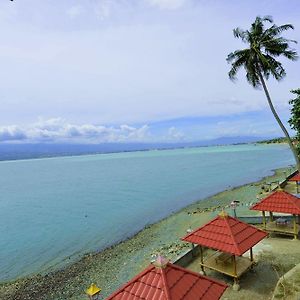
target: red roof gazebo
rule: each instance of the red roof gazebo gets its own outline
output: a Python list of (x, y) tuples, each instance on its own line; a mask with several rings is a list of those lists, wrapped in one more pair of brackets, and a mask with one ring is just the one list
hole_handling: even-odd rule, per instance
[[(299, 228), (296, 222), (296, 216), (300, 214), (300, 199), (297, 197), (282, 190), (277, 190), (266, 197), (256, 204), (251, 207), (250, 210), (255, 210), (262, 211), (263, 217), (263, 224), (265, 229), (272, 232), (294, 235), (294, 238), (297, 238)], [(283, 216), (274, 221), (273, 213), (293, 214), (293, 226), (291, 227), (287, 219)], [(265, 212), (268, 211), (270, 215), (270, 222), (266, 222)]]
[[(181, 240), (200, 245), (200, 263), (202, 271), (204, 272), (204, 267), (214, 270), (233, 277), (236, 283), (241, 275), (253, 265), (253, 256), (252, 247), (267, 236), (267, 233), (253, 226), (243, 222), (235, 218), (228, 216), (225, 212), (221, 212), (218, 216), (208, 223), (195, 230), (184, 237)], [(204, 259), (202, 246), (216, 250), (213, 254), (208, 256)], [(250, 250), (250, 259), (241, 255)]]
[(296, 190), (298, 194), (299, 193), (299, 189), (300, 175), (299, 171), (298, 171), (294, 172), (294, 173), (291, 178), (288, 179), (288, 181), (290, 181), (295, 182), (296, 186)]
[(170, 263), (165, 259), (159, 256), (155, 262), (147, 267), (144, 271), (139, 274), (107, 298), (107, 300), (187, 300), (217, 300), (221, 297), (227, 287), (226, 284), (204, 276)]
[(299, 172), (296, 172), (292, 177), (287, 180), (292, 181), (300, 182), (300, 176)]
[(295, 182), (296, 186), (296, 190), (298, 194), (299, 193), (299, 189), (300, 175), (299, 171), (296, 171), (292, 177), (288, 179), (288, 181)]

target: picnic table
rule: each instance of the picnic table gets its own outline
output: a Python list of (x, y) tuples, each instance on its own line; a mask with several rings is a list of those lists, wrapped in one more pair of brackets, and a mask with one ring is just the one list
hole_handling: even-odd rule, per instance
[(222, 252), (220, 253), (216, 256), (215, 261), (217, 263), (226, 263), (231, 257), (232, 259), (232, 255), (228, 253)]

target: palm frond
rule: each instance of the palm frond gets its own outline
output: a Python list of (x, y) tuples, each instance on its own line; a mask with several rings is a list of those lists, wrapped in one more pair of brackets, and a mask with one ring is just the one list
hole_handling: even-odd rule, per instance
[(249, 49), (245, 49), (241, 50), (236, 50), (236, 51), (229, 54), (228, 55), (226, 61), (227, 59), (227, 62), (232, 64), (232, 68), (234, 69), (238, 67), (238, 68), (242, 66), (242, 65), (246, 63), (249, 53)]
[(272, 56), (268, 55), (261, 54), (260, 57), (260, 59), (261, 69), (266, 78), (268, 79), (270, 74), (278, 81), (282, 80), (286, 75), (286, 73), (281, 63), (273, 58)]
[(294, 30), (294, 26), (291, 24), (285, 24), (280, 26), (276, 26), (275, 24), (268, 29), (268, 30), (271, 35), (275, 37), (276, 36), (280, 34), (284, 31), (286, 31), (290, 29)]
[(253, 86), (255, 88), (259, 88), (261, 85), (258, 74), (257, 75), (255, 64), (251, 63), (248, 63), (245, 68), (246, 72), (246, 78), (249, 84)]
[(234, 37), (237, 38), (241, 38), (242, 40), (242, 41), (246, 42), (248, 41), (247, 36), (247, 34), (248, 36), (247, 31), (245, 31), (240, 28), (235, 28), (233, 31)]
[(293, 89), (295, 90), (293, 90), (289, 91), (298, 97), (300, 97), (300, 89)]
[(284, 51), (282, 54), (282, 55), (291, 60), (294, 61), (298, 60), (299, 57), (296, 51), (294, 50), (286, 50), (288, 51)]
[(269, 23), (273, 23), (273, 17), (269, 15), (265, 16), (261, 18), (260, 18), (262, 22), (268, 21)]
[(258, 16), (252, 24), (249, 30), (243, 30), (239, 28), (233, 29), (234, 36), (249, 44), (249, 48), (232, 52), (227, 57), (227, 62), (231, 64), (231, 69), (228, 74), (230, 79), (235, 80), (238, 70), (243, 66), (246, 72), (246, 77), (248, 81), (252, 86), (257, 87), (261, 86), (258, 74), (262, 73), (267, 80), (271, 74), (278, 81), (285, 77), (286, 73), (281, 63), (276, 58), (282, 56), (295, 61), (298, 57), (297, 53), (295, 49), (290, 48), (290, 44), (296, 41), (287, 39), (281, 36), (281, 33), (294, 28), (292, 24), (286, 24), (278, 26), (274, 24), (266, 28), (265, 23), (273, 23), (273, 20), (271, 16), (262, 17)]

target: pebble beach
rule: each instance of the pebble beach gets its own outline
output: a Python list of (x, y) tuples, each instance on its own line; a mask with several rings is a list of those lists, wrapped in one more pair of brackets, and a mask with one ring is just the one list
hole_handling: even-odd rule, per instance
[(180, 237), (184, 236), (188, 228), (194, 229), (208, 221), (223, 209), (230, 213), (230, 201), (239, 199), (240, 205), (237, 212), (241, 215), (249, 215), (248, 206), (255, 202), (257, 195), (262, 194), (262, 188), (266, 183), (277, 182), (284, 179), (286, 175), (291, 172), (291, 168), (277, 169), (272, 176), (268, 176), (257, 182), (234, 188), (230, 187), (225, 191), (197, 202), (185, 208), (154, 224), (148, 226), (129, 239), (100, 252), (89, 253), (81, 257), (77, 262), (69, 264), (62, 269), (44, 274), (37, 274), (22, 278), (15, 281), (0, 284), (0, 299), (7, 300), (58, 299), (56, 300), (67, 299), (77, 300), (85, 298), (85, 289), (93, 282), (102, 289), (101, 293), (104, 298), (147, 266), (153, 257), (159, 253), (173, 261), (191, 246), (180, 241)]

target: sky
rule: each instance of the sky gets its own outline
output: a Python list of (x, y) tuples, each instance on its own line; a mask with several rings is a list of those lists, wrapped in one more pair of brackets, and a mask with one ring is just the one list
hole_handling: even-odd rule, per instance
[[(271, 0), (232, 1), (214, 0), (44, 0), (0, 0), (0, 7), (0, 142), (77, 142), (90, 143), (113, 142), (170, 142), (203, 140), (226, 136), (256, 136), (265, 137), (282, 135), (269, 109), (264, 93), (249, 86), (242, 70), (234, 83), (228, 79), (229, 66), (225, 58), (232, 51), (246, 46), (234, 38), (232, 32), (234, 27), (248, 28), (257, 15), (272, 15), (276, 24), (292, 23), (296, 29), (284, 35), (300, 42), (300, 4), (297, 0)], [(275, 105), (285, 123), (289, 117), (290, 90), (300, 87), (299, 59), (296, 63), (283, 60), (288, 76), (279, 83), (270, 78), (268, 85)], [(300, 53), (300, 48), (298, 44), (293, 47)]]

